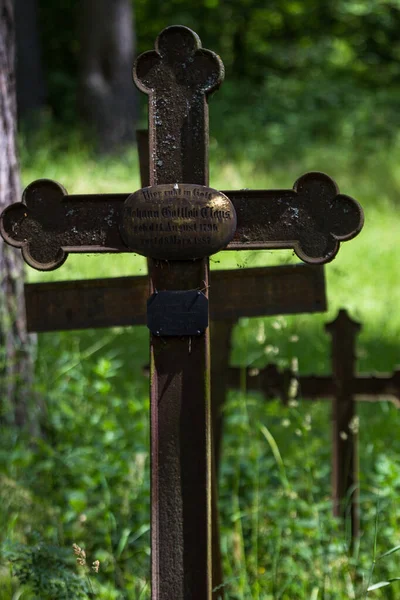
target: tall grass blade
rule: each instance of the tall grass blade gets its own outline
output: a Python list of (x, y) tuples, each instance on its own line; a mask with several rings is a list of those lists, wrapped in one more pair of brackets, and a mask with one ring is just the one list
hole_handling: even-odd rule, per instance
[(375, 559), (378, 561), (400, 550), (400, 545), (398, 545), (394, 547), (381, 555)]
[(263, 435), (267, 441), (273, 454), (274, 458), (279, 470), (282, 483), (286, 490), (290, 488), (289, 482), (286, 474), (286, 470), (284, 464), (280, 451), (276, 442), (270, 431), (268, 430), (266, 426), (262, 425), (260, 429)]
[(368, 592), (371, 591), (390, 585), (395, 581), (400, 581), (400, 577), (394, 577), (396, 578), (391, 578), (387, 581), (382, 581), (372, 585), (368, 587)]

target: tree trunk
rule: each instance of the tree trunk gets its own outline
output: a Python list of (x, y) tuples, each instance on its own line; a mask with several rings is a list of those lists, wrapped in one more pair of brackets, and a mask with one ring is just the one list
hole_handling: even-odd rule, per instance
[(79, 103), (81, 114), (94, 133), (98, 148), (102, 153), (119, 151), (124, 144), (134, 141), (136, 113), (136, 94), (132, 79), (132, 72), (134, 53), (134, 36), (132, 6), (131, 0), (84, 0), (82, 4), (80, 84), (79, 89)]
[(46, 91), (42, 66), (38, 25), (37, 0), (15, 0), (16, 57), (17, 99), (19, 118), (28, 118), (30, 124), (36, 128), (38, 124), (37, 115), (45, 106), (46, 98)]
[[(23, 288), (23, 262), (20, 252), (4, 243), (0, 237), (0, 401), (1, 417), (3, 421), (13, 422), (21, 428), (29, 423), (28, 400), (32, 385), (33, 363), (30, 351), (30, 337), (27, 333), (26, 328)], [(0, 212), (8, 205), (20, 199), (20, 185), (16, 143), (16, 104), (14, 55), (15, 49), (14, 26), (12, 0), (0, 0)]]

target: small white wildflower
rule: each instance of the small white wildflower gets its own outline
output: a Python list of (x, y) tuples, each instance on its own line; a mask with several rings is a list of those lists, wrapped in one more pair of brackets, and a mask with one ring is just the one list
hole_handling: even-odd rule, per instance
[(73, 545), (73, 549), (74, 553), (77, 557), (77, 563), (81, 566), (85, 566), (86, 564), (86, 554), (84, 550), (75, 543)]
[(291, 400), (289, 401), (289, 407), (293, 405), (290, 402), (297, 402), (294, 406), (298, 406), (298, 403), (294, 398), (297, 396), (299, 388), (299, 383), (297, 379), (293, 377), (290, 380), (288, 391), (288, 396)]
[(279, 353), (279, 349), (275, 346), (271, 345), (267, 345), (264, 350), (265, 354), (276, 355)]
[(349, 429), (353, 435), (354, 435), (358, 434), (359, 430), (359, 426), (360, 422), (359, 418), (356, 414), (351, 420), (349, 424)]
[(266, 337), (265, 329), (265, 325), (263, 321), (262, 320), (259, 324), (258, 329), (256, 336), (256, 338), (257, 342), (261, 344), (265, 343)]
[(97, 573), (99, 572), (100, 563), (99, 560), (95, 560), (92, 564), (92, 570)]

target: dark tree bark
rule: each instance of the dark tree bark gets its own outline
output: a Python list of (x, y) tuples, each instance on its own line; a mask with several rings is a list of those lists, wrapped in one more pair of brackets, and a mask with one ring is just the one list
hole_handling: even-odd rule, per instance
[(30, 124), (37, 126), (37, 113), (44, 108), (46, 101), (46, 90), (41, 58), (38, 24), (37, 0), (15, 0), (16, 57), (17, 96), (18, 112), (19, 119), (28, 117)]
[[(33, 362), (30, 351), (30, 337), (27, 333), (26, 328), (23, 288), (24, 271), (21, 253), (5, 244), (0, 237), (0, 401), (1, 419), (14, 422), (19, 428), (28, 425), (28, 401), (32, 385)], [(12, 0), (0, 0), (0, 213), (7, 205), (20, 199), (20, 183), (16, 144), (16, 105), (14, 56), (15, 50), (14, 25)]]
[(136, 110), (136, 94), (132, 79), (132, 70), (134, 55), (134, 35), (132, 5), (131, 0), (84, 0), (82, 4), (81, 49), (81, 65), (79, 95), (79, 104), (82, 116), (92, 129), (101, 152), (109, 152), (118, 151), (124, 144), (134, 141)]

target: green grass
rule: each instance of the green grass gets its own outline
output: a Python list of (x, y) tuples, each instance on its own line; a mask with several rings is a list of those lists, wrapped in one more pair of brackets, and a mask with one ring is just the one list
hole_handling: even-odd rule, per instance
[[(220, 500), (227, 599), (236, 600), (320, 600), (365, 599), (367, 585), (400, 575), (396, 553), (377, 561), (372, 574), (375, 543), (377, 556), (399, 544), (400, 510), (396, 502), (400, 485), (400, 414), (389, 402), (360, 405), (360, 468), (362, 536), (354, 554), (349, 553), (346, 534), (330, 512), (330, 414), (328, 402), (308, 403), (305, 399), (286, 408), (242, 391), (231, 392), (225, 411), (226, 424)], [(0, 453), (2, 473), (0, 520), (6, 541), (35, 545), (37, 538), (68, 549), (74, 541), (102, 562), (98, 580), (93, 576), (98, 599), (148, 599), (149, 536), (148, 427), (148, 382), (141, 372), (148, 359), (146, 328), (134, 328), (39, 335), (36, 395), (41, 399), (47, 423), (46, 437), (33, 446), (18, 432), (3, 431)], [(289, 187), (307, 170), (322, 170), (334, 177), (342, 191), (357, 198), (365, 209), (365, 228), (357, 238), (343, 245), (336, 259), (326, 267), (329, 309), (326, 314), (268, 318), (242, 319), (235, 328), (232, 364), (262, 366), (272, 359), (284, 366), (297, 359), (300, 372), (330, 372), (329, 343), (323, 327), (344, 306), (363, 326), (358, 345), (358, 369), (363, 370), (391, 371), (399, 361), (400, 294), (397, 244), (400, 234), (398, 190), (400, 186), (400, 147), (378, 145), (374, 152), (363, 156), (350, 145), (288, 146), (284, 158), (271, 156), (261, 138), (250, 154), (255, 160), (233, 160), (225, 148), (222, 162), (217, 141), (211, 140), (211, 185), (217, 189), (279, 187)], [(96, 159), (75, 140), (70, 148), (23, 152), (23, 184), (43, 176), (60, 181), (71, 192), (133, 191), (139, 188), (137, 159), (134, 150), (119, 159)], [(94, 278), (146, 273), (145, 259), (133, 255), (71, 256), (60, 270), (49, 273), (27, 272), (29, 281)], [(211, 259), (212, 269), (246, 267), (297, 262), (290, 251), (222, 252)], [(368, 598), (397, 598), (399, 582), (368, 593)], [(3, 570), (0, 577), (4, 590), (19, 589)], [(34, 597), (27, 592), (21, 597), (28, 600)]]

